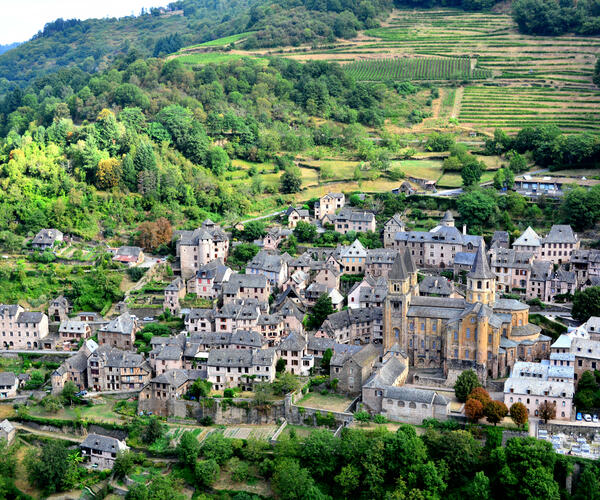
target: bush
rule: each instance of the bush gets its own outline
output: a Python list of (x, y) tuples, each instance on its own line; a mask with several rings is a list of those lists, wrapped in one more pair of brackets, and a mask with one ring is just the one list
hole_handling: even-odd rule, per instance
[(234, 390), (230, 388), (225, 388), (224, 391), (223, 396), (226, 398), (233, 398), (235, 395)]
[(205, 427), (212, 426), (214, 423), (213, 418), (210, 416), (206, 415), (200, 419), (200, 424), (203, 426), (207, 426)]
[(231, 474), (231, 478), (236, 482), (245, 482), (249, 477), (249, 467), (247, 462), (241, 461), (238, 457), (234, 457), (229, 460), (228, 464), (228, 468)]

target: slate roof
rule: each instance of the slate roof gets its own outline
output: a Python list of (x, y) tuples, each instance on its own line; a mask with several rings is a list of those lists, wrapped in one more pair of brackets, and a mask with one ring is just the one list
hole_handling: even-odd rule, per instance
[(59, 333), (85, 333), (87, 328), (89, 326), (87, 322), (74, 320), (65, 320), (60, 323), (59, 329)]
[(496, 299), (495, 303), (492, 306), (495, 311), (497, 309), (502, 310), (522, 310), (529, 309), (528, 305), (514, 299)]
[(167, 345), (162, 348), (157, 356), (157, 360), (180, 360), (182, 356), (182, 347), (178, 345)]
[(280, 344), (276, 347), (278, 351), (288, 350), (293, 351), (303, 351), (307, 346), (307, 342), (305, 338), (300, 334), (296, 332), (291, 332), (286, 338), (282, 340)]
[(403, 386), (401, 387), (387, 387), (384, 391), (383, 397), (385, 398), (411, 402), (429, 404), (433, 404), (435, 399), (435, 404), (444, 405), (448, 405), (448, 400), (434, 391), (423, 389), (411, 388)]
[(517, 251), (513, 249), (503, 248), (497, 248), (492, 252), (491, 259), (491, 265), (501, 267), (524, 269), (529, 268), (530, 265), (534, 256), (533, 252), (523, 251)]
[(570, 225), (553, 225), (550, 230), (548, 234), (542, 241), (543, 244), (560, 243), (575, 244), (578, 240), (577, 235), (573, 231)]
[(491, 279), (495, 278), (495, 274), (490, 270), (485, 253), (484, 247), (482, 242), (478, 248), (473, 265), (470, 271), (467, 275), (468, 278), (475, 279)]
[(358, 211), (352, 210), (349, 206), (341, 209), (339, 213), (334, 216), (330, 216), (337, 222), (345, 222), (343, 221), (358, 222), (371, 223), (375, 218), (374, 213), (365, 211)]
[(41, 229), (36, 235), (33, 239), (32, 242), (33, 245), (52, 245), (55, 241), (63, 239), (63, 233), (56, 229)]
[(112, 320), (106, 325), (101, 328), (99, 332), (103, 332), (116, 333), (126, 335), (131, 335), (134, 330), (135, 326), (135, 320), (129, 313), (125, 313)]
[(404, 280), (408, 278), (408, 272), (406, 268), (404, 259), (402, 257), (402, 253), (398, 252), (390, 270), (388, 274), (389, 280)]
[(375, 320), (382, 320), (383, 316), (382, 308), (376, 307), (367, 307), (361, 308), (348, 309), (329, 315), (326, 320), (334, 330), (345, 328), (353, 324), (369, 322)]
[(231, 275), (229, 281), (223, 284), (223, 294), (237, 294), (241, 287), (248, 288), (266, 288), (268, 285), (268, 281), (265, 275), (261, 274), (240, 274), (236, 273)]
[(15, 374), (12, 372), (0, 372), (0, 385), (3, 386), (11, 386), (15, 385), (17, 380)]
[(452, 294), (454, 290), (452, 284), (449, 280), (444, 277), (434, 276), (426, 276), (419, 285), (419, 290), (421, 294), (435, 294), (443, 296), (448, 296)]
[(201, 240), (212, 240), (215, 242), (220, 242), (227, 241), (227, 236), (223, 230), (218, 226), (216, 226), (209, 218), (203, 222), (201, 227), (192, 231), (181, 231), (175, 234), (179, 234), (179, 244), (197, 246)]
[(396, 383), (396, 380), (403, 374), (407, 367), (407, 364), (402, 362), (398, 357), (392, 355), (376, 372), (376, 373), (369, 378), (363, 387), (376, 388), (384, 388), (387, 386), (391, 386)]
[(513, 326), (511, 330), (511, 337), (521, 337), (533, 335), (541, 333), (541, 329), (539, 326), (532, 323), (529, 323), (525, 325), (521, 325)]
[(552, 274), (553, 266), (552, 262), (548, 261), (533, 261), (530, 267), (530, 281), (545, 281), (550, 278)]
[(248, 367), (257, 365), (264, 366), (270, 366), (274, 360), (275, 354), (274, 349), (220, 349), (216, 350), (210, 350), (208, 358), (207, 366), (238, 367)]
[(115, 438), (96, 434), (88, 434), (83, 442), (79, 446), (82, 448), (87, 448), (104, 452), (113, 453), (117, 453), (122, 450), (127, 449), (126, 445)]
[(470, 252), (457, 252), (455, 255), (454, 260), (454, 264), (457, 265), (472, 266), (474, 262), (475, 258), (475, 254)]
[(308, 349), (315, 351), (325, 351), (328, 349), (334, 349), (335, 343), (333, 339), (327, 338), (321, 338), (313, 336), (308, 336)]
[(0, 430), (1, 430), (8, 434), (14, 430), (15, 430), (14, 426), (12, 424), (9, 420), (5, 419), (4, 420), (0, 422)]
[(41, 322), (45, 315), (41, 312), (28, 311), (24, 311), (19, 314), (17, 318), (17, 323), (30, 323), (37, 324)]
[(200, 267), (196, 273), (195, 277), (198, 279), (210, 279), (217, 283), (221, 283), (224, 279), (226, 274), (230, 269), (228, 266), (224, 265), (221, 259), (216, 259)]
[(190, 380), (189, 375), (187, 370), (179, 369), (175, 369), (166, 371), (160, 375), (151, 380), (152, 383), (156, 383), (167, 384), (174, 388), (179, 388), (189, 380)]
[(528, 226), (526, 230), (513, 242), (513, 246), (541, 246), (541, 239), (539, 235), (529, 226)]
[(280, 272), (283, 264), (283, 261), (281, 255), (276, 255), (266, 252), (268, 251), (260, 250), (251, 261), (247, 264), (246, 269), (255, 269), (259, 271), (278, 273)]
[(190, 320), (194, 320), (205, 319), (209, 321), (213, 321), (215, 316), (215, 310), (211, 309), (191, 309), (186, 319)]

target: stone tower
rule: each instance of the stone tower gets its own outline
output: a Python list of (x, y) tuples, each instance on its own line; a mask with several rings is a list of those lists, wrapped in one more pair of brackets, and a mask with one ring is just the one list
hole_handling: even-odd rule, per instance
[(418, 289), (417, 270), (408, 250), (403, 253), (398, 252), (388, 275), (388, 293), (384, 304), (383, 319), (383, 338), (384, 352), (388, 350), (396, 343), (406, 352), (408, 346), (407, 327), (407, 312), (411, 297)]
[(440, 223), (441, 226), (450, 227), (455, 227), (455, 221), (453, 217), (451, 211), (447, 210), (444, 215)]
[(469, 303), (481, 303), (490, 306), (495, 302), (496, 280), (495, 274), (490, 270), (485, 253), (483, 240), (482, 240), (475, 257), (474, 263), (470, 271), (467, 275), (467, 290), (466, 301)]

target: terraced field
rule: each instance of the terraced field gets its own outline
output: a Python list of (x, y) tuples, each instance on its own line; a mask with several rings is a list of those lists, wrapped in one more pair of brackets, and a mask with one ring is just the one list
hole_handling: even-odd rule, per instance
[(499, 127), (510, 130), (530, 125), (534, 126), (551, 122), (564, 129), (591, 130), (600, 130), (600, 91), (585, 91), (566, 88), (499, 87), (485, 87), (469, 86), (464, 89), (459, 117), (462, 123), (467, 122), (477, 127), (488, 128)]
[(434, 108), (433, 116), (423, 123), (422, 128), (447, 127), (449, 119), (457, 117), (462, 128), (491, 132), (497, 126), (512, 130), (527, 125), (554, 122), (567, 131), (584, 130), (595, 131), (600, 128), (600, 91), (591, 81), (594, 64), (600, 53), (600, 38), (567, 36), (555, 37), (536, 37), (519, 34), (510, 15), (490, 12), (471, 13), (449, 8), (395, 10), (382, 27), (363, 32), (356, 39), (339, 42), (327, 48), (287, 47), (270, 50), (247, 51), (235, 50), (225, 53), (189, 53), (181, 57), (188, 65), (209, 62), (219, 57), (234, 58), (246, 55), (266, 59), (270, 54), (300, 60), (327, 60), (341, 62), (356, 79), (374, 81), (401, 80), (434, 80), (441, 86), (439, 103)]

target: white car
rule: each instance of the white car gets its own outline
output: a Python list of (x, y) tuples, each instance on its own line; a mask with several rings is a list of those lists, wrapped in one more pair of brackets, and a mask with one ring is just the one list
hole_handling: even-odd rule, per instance
[(592, 418), (590, 414), (585, 414), (584, 413), (583, 418), (586, 422), (591, 422), (592, 420)]
[(595, 423), (599, 423), (599, 420), (598, 415), (594, 414), (592, 417), (593, 422)]

